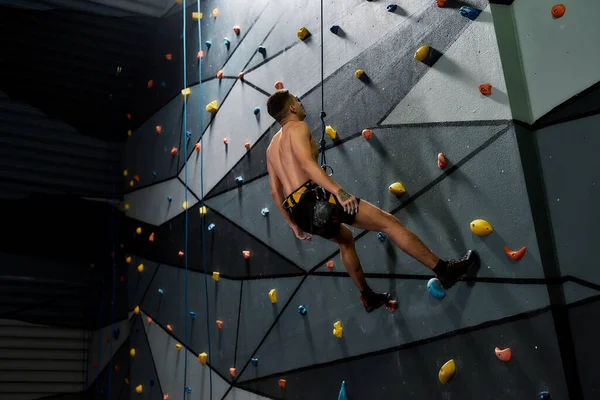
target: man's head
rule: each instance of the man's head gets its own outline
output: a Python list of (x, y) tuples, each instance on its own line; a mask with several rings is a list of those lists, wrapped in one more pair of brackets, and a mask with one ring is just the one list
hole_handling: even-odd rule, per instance
[(277, 91), (268, 98), (267, 105), (268, 113), (276, 120), (281, 123), (284, 120), (298, 120), (302, 121), (306, 116), (305, 111), (301, 103), (297, 97), (292, 95), (288, 90), (283, 89)]

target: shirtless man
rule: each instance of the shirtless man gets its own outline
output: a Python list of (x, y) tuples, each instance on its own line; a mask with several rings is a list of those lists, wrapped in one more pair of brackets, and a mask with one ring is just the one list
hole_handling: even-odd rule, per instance
[(367, 283), (356, 251), (353, 233), (344, 223), (363, 230), (383, 232), (403, 251), (423, 264), (434, 272), (444, 288), (450, 288), (480, 261), (476, 251), (469, 250), (461, 259), (444, 261), (431, 252), (417, 236), (405, 227), (392, 215), (346, 192), (343, 188), (330, 178), (317, 162), (319, 150), (307, 124), (303, 121), (306, 115), (300, 100), (285, 90), (279, 90), (269, 97), (267, 103), (268, 113), (283, 126), (272, 140), (267, 150), (267, 163), (271, 193), (275, 203), (299, 240), (311, 240), (312, 233), (338, 243), (343, 264), (361, 293), (361, 299), (367, 312), (395, 302), (389, 293), (378, 293), (372, 290)]

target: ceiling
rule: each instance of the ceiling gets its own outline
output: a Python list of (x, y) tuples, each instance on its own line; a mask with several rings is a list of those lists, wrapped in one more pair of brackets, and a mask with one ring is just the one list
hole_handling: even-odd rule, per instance
[(176, 4), (176, 0), (20, 0), (16, 2), (13, 0), (0, 0), (0, 6), (18, 7), (22, 8), (39, 10), (66, 9), (82, 11), (103, 15), (112, 16), (143, 16), (162, 17)]

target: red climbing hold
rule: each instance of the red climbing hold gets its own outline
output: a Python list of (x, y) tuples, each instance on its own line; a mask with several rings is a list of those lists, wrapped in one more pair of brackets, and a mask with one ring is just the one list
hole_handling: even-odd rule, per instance
[(216, 78), (221, 80), (223, 77), (223, 70), (219, 70), (216, 75)]
[(149, 80), (147, 84), (147, 88), (149, 89), (153, 87), (153, 80)]
[(274, 86), (276, 90), (280, 90), (284, 88), (284, 86), (282, 82), (283, 81), (277, 81)]
[(440, 152), (438, 155), (437, 160), (437, 164), (439, 169), (443, 169), (447, 166), (448, 162), (444, 154)]
[(237, 26), (237, 25), (233, 27), (233, 31), (237, 34), (235, 35), (239, 35), (241, 30), (239, 26)]
[(251, 146), (249, 142), (246, 142), (245, 145), (246, 150), (249, 150)]
[(552, 16), (555, 18), (560, 18), (564, 15), (566, 11), (566, 7), (562, 4), (558, 4), (558, 5), (553, 6), (551, 10)]
[(220, 320), (216, 320), (216, 324), (219, 330), (221, 330), (223, 326), (223, 322)]
[(224, 138), (223, 141), (225, 145), (229, 145), (227, 144), (229, 143), (228, 138)]
[(166, 328), (171, 332), (173, 331), (173, 329), (170, 324), (167, 324)]
[(242, 251), (242, 253), (245, 259), (249, 259), (250, 257), (250, 252), (249, 250), (246, 250)]
[(158, 125), (155, 128), (157, 134), (161, 134), (162, 132), (162, 126)]
[(126, 116), (130, 121), (132, 117), (133, 116), (129, 113), (127, 113)]
[(179, 258), (183, 258), (184, 254), (184, 253), (183, 251), (179, 251), (178, 254)]
[(174, 156), (177, 155), (178, 151), (179, 150), (175, 147), (174, 146), (171, 150), (171, 154)]
[(240, 72), (239, 74), (238, 72), (238, 78), (241, 80), (245, 79), (244, 78), (244, 72)]
[(106, 338), (106, 343), (109, 344), (110, 342), (110, 338)]
[(521, 248), (517, 251), (512, 250), (506, 246), (505, 245), (504, 250), (507, 256), (516, 261), (519, 261), (524, 255), (526, 251), (526, 247)]
[(150, 242), (154, 242), (155, 235), (154, 232), (152, 232), (149, 237), (148, 239)]
[(96, 362), (93, 363), (93, 368), (98, 368), (98, 363)]
[(171, 61), (172, 59), (172, 54), (166, 54), (165, 57), (167, 60)]
[(119, 372), (120, 368), (120, 365), (118, 364), (116, 364), (115, 367), (114, 366), (116, 372)]
[(195, 148), (197, 152), (200, 152), (201, 148), (201, 143), (196, 143)]
[(373, 135), (373, 131), (370, 129), (365, 129), (362, 131), (362, 135), (364, 139), (369, 140), (371, 139)]
[(437, 6), (439, 7), (443, 7), (445, 4), (447, 0), (437, 0)]
[(327, 264), (327, 268), (329, 269), (333, 269), (335, 264), (334, 265), (334, 261), (328, 261)]
[(283, 388), (285, 388), (287, 383), (288, 382), (284, 379), (280, 379), (278, 382), (279, 386)]
[(495, 353), (498, 359), (505, 362), (509, 362), (511, 360), (512, 356), (512, 351), (510, 347), (502, 350), (500, 348), (496, 347), (495, 349)]
[(125, 282), (125, 278), (122, 274), (122, 276), (120, 276), (120, 282)]
[(486, 96), (490, 96), (492, 93), (492, 85), (488, 83), (484, 83), (486, 84), (480, 84), (479, 86), (479, 90), (482, 95)]
[(139, 183), (140, 179), (138, 175), (136, 175), (135, 174), (134, 179), (137, 183), (138, 181)]

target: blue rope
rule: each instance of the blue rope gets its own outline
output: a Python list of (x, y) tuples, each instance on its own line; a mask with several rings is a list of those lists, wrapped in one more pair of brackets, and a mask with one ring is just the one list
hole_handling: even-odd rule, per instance
[[(205, 213), (202, 216), (202, 235), (201, 240), (202, 244), (203, 266), (205, 292), (206, 314), (206, 318), (208, 365), (212, 365), (210, 333), (209, 300), (208, 289), (207, 266), (205, 239), (205, 234), (206, 230), (205, 225)], [(203, 211), (205, 206), (204, 199), (203, 172), (203, 154), (204, 150), (203, 141), (203, 115), (204, 111), (202, 109), (202, 67), (203, 57), (198, 60), (199, 82), (199, 109), (201, 134), (200, 143), (201, 147), (200, 156), (200, 162), (201, 172), (200, 177), (201, 191), (200, 195), (201, 201), (201, 208)], [(209, 370), (209, 399), (212, 400), (213, 396), (213, 391), (212, 370)], [(198, 42), (200, 47), (202, 46), (201, 23), (201, 19), (198, 22)], [(197, 0), (197, 11), (199, 15), (201, 11), (200, 0)]]
[(319, 142), (321, 154), (321, 166), (324, 170), (328, 166), (326, 165), (325, 148), (325, 133), (326, 129), (325, 120), (326, 114), (324, 110), (324, 59), (323, 40), (324, 36), (323, 13), (323, 0), (321, 0), (320, 5), (320, 11), (321, 33), (321, 43), (320, 47), (321, 53), (321, 109), (320, 116), (322, 128), (322, 136)]
[[(112, 290), (111, 313), (111, 322), (110, 326), (114, 329), (115, 317), (115, 303), (116, 281), (116, 264), (115, 260), (116, 255), (115, 232), (115, 214), (116, 200), (114, 200), (111, 209), (111, 227), (112, 249), (111, 257), (112, 265)], [(109, 367), (109, 374), (108, 395), (109, 399), (112, 399), (112, 379), (113, 357), (112, 358), (113, 350), (113, 342), (114, 336), (112, 336), (112, 332), (109, 332), (109, 337), (111, 337), (109, 344), (109, 352), (110, 356)], [(113, 183), (113, 197), (116, 198), (117, 168), (117, 164), (116, 162), (113, 174), (114, 178)]]
[[(184, 95), (183, 131), (184, 151), (183, 155), (185, 159), (184, 167), (185, 171), (185, 202), (186, 206), (184, 211), (185, 213), (185, 245), (184, 249), (185, 277), (185, 312), (184, 316), (185, 324), (185, 343), (188, 344), (188, 208), (187, 204), (188, 198), (188, 190), (187, 151), (187, 140), (186, 136), (187, 128), (187, 95)], [(183, 21), (183, 88), (187, 89), (187, 60), (186, 37), (186, 0), (183, 0), (183, 12), (182, 10)], [(185, 400), (187, 383), (187, 365), (188, 351), (185, 351), (184, 360), (184, 386), (183, 397)]]

